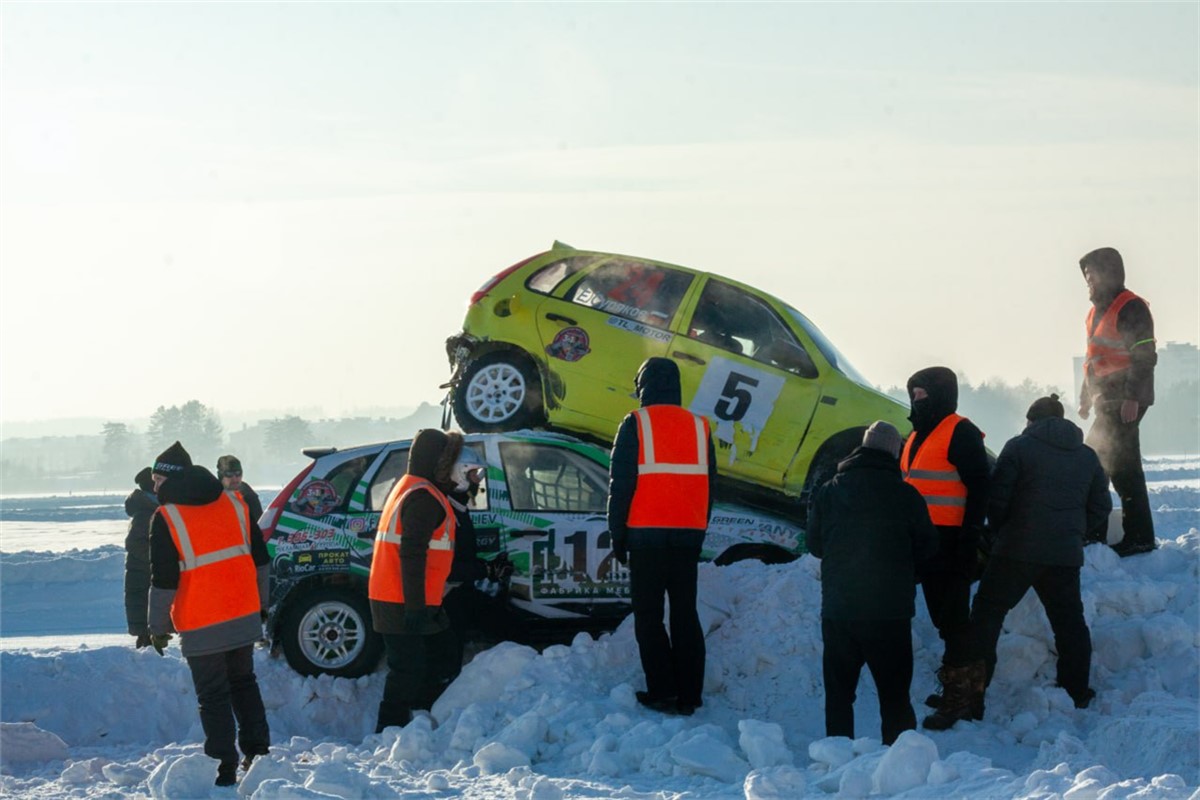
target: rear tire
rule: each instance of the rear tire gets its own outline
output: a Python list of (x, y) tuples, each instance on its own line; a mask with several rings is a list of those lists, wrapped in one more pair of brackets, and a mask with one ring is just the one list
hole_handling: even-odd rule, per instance
[(328, 674), (340, 677), (357, 677), (368, 674), (375, 669), (382, 651), (382, 638), (372, 630), (369, 602), (365, 595), (350, 589), (330, 587), (321, 587), (305, 593), (290, 604), (280, 624), (279, 632), (284, 654), (290, 666), (302, 675)]
[(514, 349), (505, 349), (490, 353), (468, 364), (461, 379), (454, 390), (453, 409), (458, 425), (466, 432), (494, 432), (529, 428), (544, 422), (541, 400), (541, 386), (536, 369), (524, 354)]

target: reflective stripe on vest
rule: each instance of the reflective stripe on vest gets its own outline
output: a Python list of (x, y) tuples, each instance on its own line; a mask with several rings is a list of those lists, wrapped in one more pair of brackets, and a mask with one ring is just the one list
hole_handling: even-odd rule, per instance
[(1137, 300), (1145, 301), (1128, 290), (1123, 290), (1114, 298), (1093, 331), (1093, 325), (1096, 308), (1090, 309), (1086, 321), (1087, 343), (1087, 352), (1085, 360), (1085, 373), (1098, 377), (1103, 377), (1130, 368), (1132, 361), (1129, 348), (1125, 344), (1117, 326), (1119, 313), (1130, 301)]
[(913, 460), (911, 452), (916, 438), (915, 432), (908, 437), (901, 455), (900, 466), (904, 479), (920, 492), (926, 502), (931, 519), (935, 525), (950, 526), (962, 526), (965, 516), (967, 490), (957, 470), (948, 458), (948, 452), (953, 433), (959, 422), (967, 419), (955, 413), (944, 418), (926, 438)]
[(426, 557), (425, 590), (426, 606), (440, 606), (452, 563), (457, 524), (453, 509), (445, 495), (426, 479), (407, 474), (392, 488), (385, 503), (376, 535), (368, 585), (368, 599), (400, 604), (404, 603), (400, 548), (403, 538), (400, 509), (404, 501), (415, 491), (426, 491), (437, 500), (445, 512), (445, 517), (431, 537)]
[(710, 434), (707, 419), (679, 406), (667, 405), (653, 405), (634, 411), (639, 441), (638, 478), (626, 525), (636, 528), (668, 528), (704, 530), (707, 526), (709, 487), (708, 443)]
[(220, 498), (203, 506), (165, 504), (160, 507), (179, 555), (180, 581), (171, 610), (172, 621), (177, 631), (184, 632), (259, 613), (261, 603), (258, 592), (257, 568), (251, 555), (249, 513), (244, 501), (233, 493), (223, 492)]

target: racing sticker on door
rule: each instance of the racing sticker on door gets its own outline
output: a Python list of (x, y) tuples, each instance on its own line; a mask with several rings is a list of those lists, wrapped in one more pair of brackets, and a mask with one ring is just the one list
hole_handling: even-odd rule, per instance
[(716, 421), (715, 433), (719, 440), (731, 446), (731, 461), (736, 458), (735, 435), (739, 428), (750, 438), (749, 449), (752, 454), (755, 449), (761, 432), (773, 411), (784, 384), (784, 377), (716, 355), (709, 363), (689, 409)]

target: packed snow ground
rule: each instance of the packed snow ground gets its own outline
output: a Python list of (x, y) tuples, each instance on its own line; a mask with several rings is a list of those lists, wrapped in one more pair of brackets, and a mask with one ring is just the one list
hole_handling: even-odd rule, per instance
[[(12, 552), (6, 527), (0, 549), (0, 794), (33, 797), (234, 797), (274, 798), (449, 797), (563, 800), (574, 798), (649, 798), (960, 797), (1099, 799), (1192, 797), (1200, 783), (1200, 463), (1162, 459), (1148, 464), (1161, 549), (1123, 561), (1103, 545), (1088, 547), (1082, 576), (1086, 614), (1094, 641), (1092, 680), (1098, 696), (1087, 710), (1076, 710), (1063, 690), (1054, 688), (1053, 637), (1032, 592), (1008, 617), (984, 721), (963, 723), (943, 733), (907, 732), (889, 749), (880, 745), (876, 694), (865, 669), (860, 684), (855, 740), (823, 738), (818, 561), (808, 556), (790, 565), (701, 566), (699, 594), (708, 647), (705, 705), (691, 718), (668, 717), (640, 708), (632, 695), (643, 686), (631, 621), (595, 641), (584, 635), (543, 652), (508, 643), (477, 654), (427, 717), (380, 735), (371, 733), (384, 673), (355, 680), (299, 677), (282, 661), (257, 650), (256, 665), (275, 744), (233, 790), (212, 787), (216, 763), (205, 757), (190, 675), (174, 647), (164, 659), (110, 635), (123, 629), (120, 544), (82, 550)], [(920, 598), (914, 625), (916, 703), (932, 690), (941, 647)], [(25, 519), (22, 531), (53, 539), (57, 522)]]

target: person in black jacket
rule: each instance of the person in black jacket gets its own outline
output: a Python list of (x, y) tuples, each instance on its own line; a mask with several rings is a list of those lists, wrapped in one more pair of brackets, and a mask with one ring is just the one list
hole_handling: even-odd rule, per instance
[(136, 638), (135, 647), (140, 649), (151, 644), (148, 622), (148, 607), (150, 587), (150, 519), (159, 505), (154, 490), (151, 467), (145, 467), (134, 477), (137, 488), (125, 500), (125, 512), (130, 518), (128, 532), (124, 544), (126, 552), (124, 575), (124, 594), (128, 633)]
[[(181, 650), (193, 678), (205, 740), (204, 753), (219, 761), (216, 783), (222, 787), (236, 783), (239, 749), (242, 755), (241, 766), (247, 770), (255, 757), (267, 754), (271, 737), (254, 669), (253, 646), (260, 639), (268, 601), (270, 559), (258, 522), (250, 517), (243, 501), (225, 491), (220, 481), (205, 467), (193, 465), (189, 454), (178, 441), (157, 457), (152, 472), (160, 504), (150, 525), (151, 585), (149, 615), (152, 645), (161, 656), (174, 629), (179, 631)], [(232, 540), (240, 543), (214, 550), (210, 546)], [(215, 618), (215, 622), (201, 622), (200, 617)]]
[(1157, 358), (1152, 314), (1146, 301), (1126, 289), (1123, 259), (1115, 248), (1100, 248), (1087, 254), (1078, 262), (1086, 280), (1093, 309), (1088, 318), (1088, 349), (1079, 404), (1079, 416), (1086, 420), (1094, 409), (1095, 419), (1085, 441), (1095, 450), (1121, 501), (1124, 538), (1112, 548), (1123, 557), (1154, 550), (1156, 541), (1140, 451), (1140, 422), (1154, 401), (1154, 374)]
[(919, 491), (903, 481), (897, 461), (902, 439), (894, 426), (879, 420), (867, 428), (862, 445), (838, 465), (837, 475), (816, 490), (810, 504), (806, 537), (808, 551), (821, 560), (822, 624), (826, 735), (855, 738), (853, 704), (862, 667), (865, 663), (873, 676), (879, 696), (883, 744), (892, 744), (902, 731), (915, 728), (916, 719), (909, 695), (913, 671), (911, 620), (916, 612), (914, 599), (919, 568), (936, 554), (939, 540)]
[[(939, 542), (937, 555), (925, 567), (922, 578), (922, 590), (931, 619), (945, 645), (939, 680), (946, 669), (960, 666), (965, 662), (970, 609), (970, 589), (977, 576), (977, 558), (985, 519), (990, 468), (983, 433), (968, 418), (957, 415), (958, 387), (956, 374), (947, 367), (930, 367), (916, 372), (907, 383), (911, 404), (910, 420), (913, 428), (901, 459), (901, 468), (910, 483), (928, 487), (931, 482), (919, 480), (916, 469), (909, 471), (910, 465), (922, 458), (922, 449), (929, 450), (925, 457), (933, 456), (933, 445), (944, 448), (943, 455), (956, 473), (949, 481), (965, 487), (965, 502), (959, 504), (961, 523), (944, 523), (939, 520), (951, 507), (936, 497), (925, 496), (931, 517), (937, 529)], [(947, 445), (938, 443), (943, 423), (950, 424), (952, 416), (957, 418)], [(926, 704), (936, 708), (941, 698), (938, 693), (926, 698)]]
[[(653, 357), (644, 361), (635, 378), (635, 390), (642, 408), (625, 416), (616, 434), (610, 460), (610, 491), (607, 510), (614, 559), (629, 566), (631, 599), (636, 637), (648, 689), (636, 692), (639, 703), (658, 711), (690, 715), (701, 705), (706, 653), (703, 631), (696, 607), (699, 559), (710, 514), (717, 462), (707, 420), (682, 408), (679, 365), (667, 358)], [(670, 635), (664, 625), (664, 595), (670, 599)], [(676, 474), (682, 481), (661, 480), (667, 474)], [(662, 458), (657, 464), (641, 463), (643, 450), (647, 461)]]
[[(399, 566), (404, 603), (371, 599), (373, 626), (383, 636), (388, 670), (377, 715), (376, 734), (391, 726), (403, 727), (411, 721), (414, 708), (428, 710), (462, 668), (462, 645), (454, 631), (446, 608), (440, 602), (434, 606), (427, 602), (427, 568), (431, 540), (447, 519), (447, 513), (440, 499), (453, 484), (450, 477), (463, 447), (462, 433), (431, 429), (421, 429), (414, 438), (409, 454), (407, 474), (431, 482), (432, 488), (413, 490), (403, 497), (397, 510), (400, 520)], [(389, 504), (403, 487), (398, 482), (389, 496)]]
[(972, 673), (963, 675), (959, 686), (947, 685), (945, 701), (935, 714), (923, 721), (926, 728), (945, 729), (982, 707), (982, 695), (995, 669), (997, 644), (1006, 615), (1032, 587), (1042, 603), (1054, 634), (1058, 661), (1058, 684), (1066, 690), (1078, 708), (1086, 707), (1095, 693), (1089, 686), (1091, 640), (1083, 612), (1079, 577), (1085, 543), (1103, 541), (1112, 505), (1107, 480), (1096, 453), (1083, 442), (1082, 430), (1064, 418), (1064, 409), (1056, 394), (1036, 400), (1028, 410), (1026, 431), (1007, 442), (998, 459), (991, 486), (988, 517), (995, 536), (991, 555), (974, 600), (970, 620), (970, 653)]
[(261, 517), (263, 510), (260, 498), (253, 488), (242, 480), (243, 472), (240, 460), (232, 455), (222, 455), (217, 462), (217, 475), (226, 491), (239, 492), (248, 507), (251, 518), (257, 523)]

